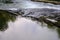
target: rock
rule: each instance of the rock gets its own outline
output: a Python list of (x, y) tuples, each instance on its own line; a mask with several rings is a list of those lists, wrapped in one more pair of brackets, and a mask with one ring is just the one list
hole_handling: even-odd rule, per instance
[(55, 1), (51, 0), (53, 1), (45, 0), (30, 0), (32, 1), (39, 2), (50, 3), (59, 5), (60, 3), (60, 1), (57, 1), (53, 0)]

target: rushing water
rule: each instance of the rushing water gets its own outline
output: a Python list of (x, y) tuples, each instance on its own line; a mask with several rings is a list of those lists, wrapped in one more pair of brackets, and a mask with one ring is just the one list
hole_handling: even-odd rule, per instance
[(13, 0), (14, 3), (6, 3), (8, 4), (4, 3), (0, 3), (0, 40), (60, 40), (60, 18), (59, 20), (60, 16), (60, 5), (56, 5), (49, 3), (37, 2), (33, 2), (29, 0)]
[(15, 3), (9, 3), (11, 4), (7, 3), (9, 4), (1, 3), (0, 2), (1, 7), (0, 5), (0, 9), (11, 10), (11, 9), (14, 10), (22, 9), (31, 8), (49, 8), (56, 9), (60, 9), (60, 5), (56, 5), (49, 3), (38, 2), (26, 1), (21, 1), (15, 0), (17, 1), (14, 0), (13, 2)]

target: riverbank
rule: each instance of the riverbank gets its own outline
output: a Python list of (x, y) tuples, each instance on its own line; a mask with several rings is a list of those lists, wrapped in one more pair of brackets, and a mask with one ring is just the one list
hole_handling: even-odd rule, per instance
[(59, 2), (57, 1), (51, 1), (39, 0), (33, 0), (31, 1), (39, 2), (50, 3), (57, 5), (60, 5), (60, 0)]

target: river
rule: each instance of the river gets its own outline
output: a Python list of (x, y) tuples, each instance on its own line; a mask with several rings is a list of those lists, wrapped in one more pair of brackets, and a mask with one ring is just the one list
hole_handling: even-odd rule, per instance
[(56, 5), (49, 3), (38, 2), (34, 2), (29, 0), (13, 0), (14, 3), (6, 3), (8, 4), (4, 3), (0, 3), (0, 40), (60, 40), (60, 18), (59, 20), (60, 16), (60, 5)]

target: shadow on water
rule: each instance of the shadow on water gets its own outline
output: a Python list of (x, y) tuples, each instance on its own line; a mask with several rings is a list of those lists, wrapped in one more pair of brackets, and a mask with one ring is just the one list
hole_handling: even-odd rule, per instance
[(13, 14), (9, 12), (4, 10), (0, 10), (0, 31), (5, 31), (8, 27), (8, 22), (10, 21), (14, 22), (16, 18), (16, 15)]

